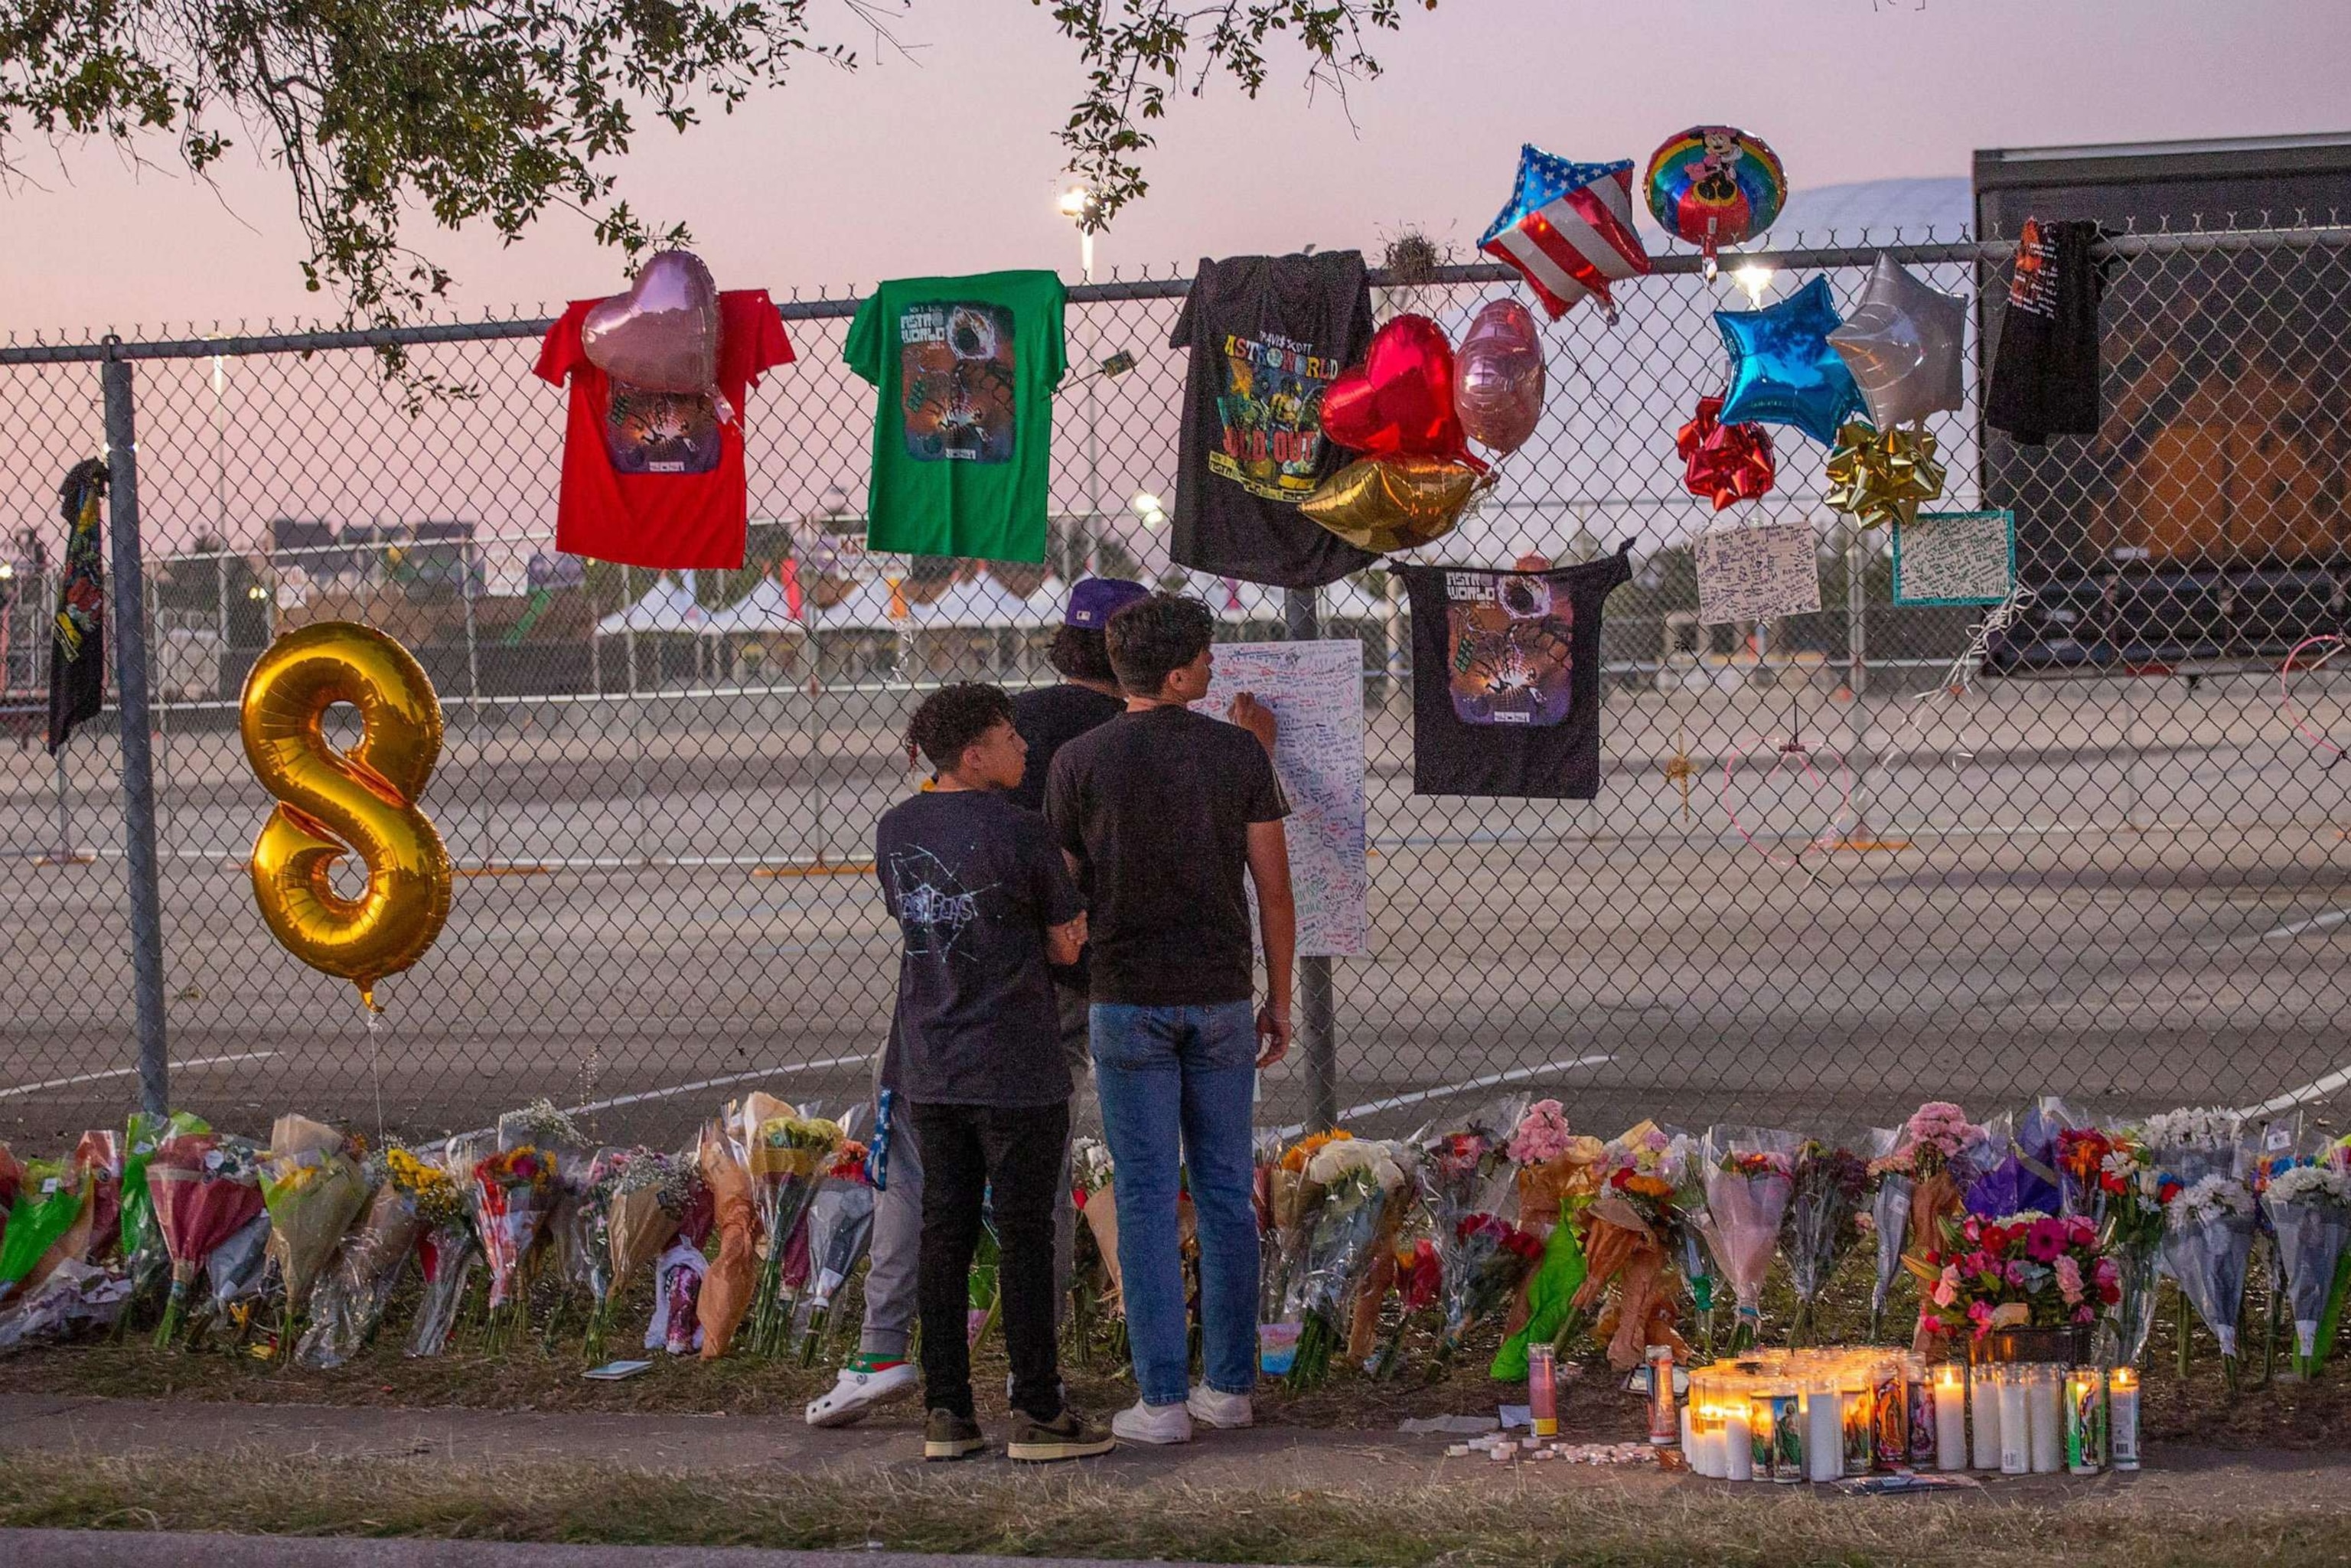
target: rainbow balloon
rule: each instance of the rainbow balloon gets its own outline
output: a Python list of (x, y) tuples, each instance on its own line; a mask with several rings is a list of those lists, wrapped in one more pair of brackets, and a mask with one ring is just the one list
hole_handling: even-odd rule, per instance
[(1701, 248), (1711, 272), (1716, 250), (1767, 230), (1782, 210), (1787, 193), (1786, 178), (1778, 156), (1761, 141), (1732, 127), (1701, 125), (1669, 138), (1650, 158), (1644, 181), (1648, 209), (1664, 228)]

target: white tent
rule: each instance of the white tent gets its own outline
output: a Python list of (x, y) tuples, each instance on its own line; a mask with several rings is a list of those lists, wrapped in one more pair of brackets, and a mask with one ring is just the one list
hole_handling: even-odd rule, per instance
[(809, 628), (815, 632), (898, 631), (914, 624), (905, 613), (892, 616), (893, 591), (886, 581), (872, 578), (858, 584), (841, 602), (827, 608), (810, 607)]
[(598, 621), (595, 632), (600, 636), (620, 635), (628, 632), (701, 632), (705, 628), (710, 615), (677, 580), (664, 573), (637, 602)]
[(1036, 617), (1029, 603), (984, 573), (979, 578), (955, 582), (931, 604), (911, 606), (915, 629), (960, 629), (1001, 630), (1035, 624)]
[(762, 577), (749, 591), (734, 603), (709, 613), (701, 630), (709, 634), (768, 634), (806, 630), (799, 620), (791, 613), (789, 596), (783, 583), (772, 576)]

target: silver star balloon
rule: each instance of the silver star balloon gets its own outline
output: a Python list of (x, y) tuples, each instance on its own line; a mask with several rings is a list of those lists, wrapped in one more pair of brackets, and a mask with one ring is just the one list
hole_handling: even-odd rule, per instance
[(1932, 412), (1961, 409), (1964, 399), (1962, 371), (1966, 307), (1962, 300), (1930, 288), (1887, 255), (1880, 253), (1858, 306), (1845, 322), (1827, 334), (1827, 340), (1844, 361), (1865, 398), (1874, 423), (1881, 431), (1918, 420)]

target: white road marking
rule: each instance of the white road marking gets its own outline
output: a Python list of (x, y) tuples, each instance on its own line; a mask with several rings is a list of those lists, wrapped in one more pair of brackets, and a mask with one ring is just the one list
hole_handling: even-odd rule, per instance
[[(1500, 1072), (1349, 1107), (1339, 1113), (1342, 1124), (1354, 1118), (1478, 1090), (1523, 1081), (1548, 1072), (1613, 1061), (1613, 1054), (1593, 1054)], [(1285, 1139), (1294, 1137), (1304, 1130), (1304, 1123), (1280, 1128), (1274, 1135)]]
[(2264, 1117), (2326, 1096), (2351, 1084), (2351, 1067), (2329, 1073), (2306, 1084), (2256, 1105), (2245, 1107), (2237, 1113), (2249, 1119)]
[(2351, 910), (2335, 910), (2307, 919), (2290, 923), (2276, 927), (2263, 934), (2265, 938), (2279, 938), (2332, 927), (2351, 919)]
[[(135, 1065), (38, 1082), (0, 1089), (0, 1099), (136, 1074), (139, 1070)], [(170, 1065), (174, 1070), (247, 1061), (276, 1057), (279, 1053), (266, 1051), (173, 1061)]]

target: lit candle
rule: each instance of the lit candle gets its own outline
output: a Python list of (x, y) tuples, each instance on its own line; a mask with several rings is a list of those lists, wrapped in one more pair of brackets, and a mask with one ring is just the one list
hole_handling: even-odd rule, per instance
[(1806, 1452), (1809, 1478), (1815, 1482), (1834, 1481), (1841, 1476), (1843, 1433), (1840, 1402), (1834, 1380), (1814, 1380), (1805, 1394)]
[(1680, 1446), (1691, 1470), (1698, 1472), (1698, 1456), (1694, 1437), (1693, 1424), (1694, 1411), (1690, 1406), (1683, 1405), (1679, 1414)]
[(1721, 1452), (1721, 1414), (1719, 1406), (1710, 1402), (1700, 1405), (1693, 1401), (1695, 1414), (1692, 1424), (1692, 1435), (1695, 1445), (1692, 1468), (1698, 1474), (1711, 1479), (1720, 1479), (1724, 1473)]
[(1749, 1406), (1741, 1400), (1724, 1404), (1722, 1427), (1726, 1479), (1735, 1481), (1748, 1481), (1753, 1479), (1751, 1441), (1752, 1436)]
[(1933, 1385), (1934, 1420), (1938, 1469), (1948, 1471), (1963, 1469), (1967, 1464), (1967, 1391), (1962, 1370), (1957, 1364), (1944, 1364), (1936, 1368)]
[(2052, 1365), (2036, 1365), (2031, 1368), (2029, 1407), (2031, 1473), (2039, 1474), (2055, 1473), (2064, 1469), (2064, 1385), (2062, 1369)]
[(2104, 1469), (2105, 1458), (2105, 1378), (2096, 1368), (2087, 1366), (2075, 1368), (2065, 1376), (2064, 1410), (2067, 1469), (2074, 1475), (2095, 1475)]
[(2012, 1364), (1995, 1366), (1993, 1370), (1999, 1392), (2001, 1458), (2000, 1469), (2003, 1474), (2026, 1474), (2032, 1469), (2029, 1409), (2029, 1385), (2023, 1366)]
[(1990, 1364), (1980, 1364), (1970, 1369), (1970, 1401), (1973, 1432), (1972, 1468), (1980, 1470), (1998, 1470), (2001, 1469), (2001, 1394), (1995, 1370)]
[(2109, 1375), (2109, 1439), (2112, 1465), (2116, 1470), (2137, 1470), (2140, 1464), (2138, 1445), (2139, 1389), (2136, 1370), (2128, 1367), (2116, 1367)]

